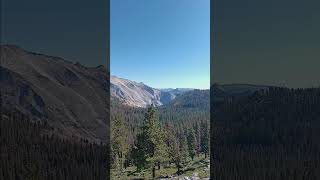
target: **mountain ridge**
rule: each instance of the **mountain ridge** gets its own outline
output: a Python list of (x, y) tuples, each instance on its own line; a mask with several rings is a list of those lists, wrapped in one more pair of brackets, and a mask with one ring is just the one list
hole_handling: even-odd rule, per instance
[(112, 75), (110, 79), (111, 96), (127, 105), (135, 107), (146, 107), (152, 104), (156, 106), (159, 106), (167, 104), (175, 98), (184, 92), (188, 91), (190, 89), (184, 89), (179, 90), (178, 88), (174, 89), (159, 89), (153, 88), (141, 82), (138, 82), (122, 78)]
[(103, 142), (107, 137), (107, 132), (104, 130), (107, 129), (108, 102), (106, 94), (109, 90), (107, 83), (108, 75), (107, 70), (99, 66), (91, 68), (87, 68), (77, 63), (73, 63), (58, 57), (44, 55), (27, 51), (17, 46), (7, 45), (1, 45), (1, 61), (1, 77), (0, 81), (1, 87), (1, 92), (4, 108), (11, 109), (16, 109), (31, 117), (36, 121), (48, 121), (51, 126), (55, 129), (56, 133), (64, 137), (71, 138), (85, 138), (92, 141), (99, 142)]
[[(126, 105), (134, 107), (142, 107), (144, 108), (152, 104), (156, 106), (171, 105), (176, 98), (187, 94), (190, 98), (198, 97), (204, 98), (204, 101), (209, 100), (210, 96), (209, 89), (178, 88), (165, 88), (161, 89), (153, 88), (141, 82), (138, 82), (122, 78), (112, 75), (111, 78), (111, 97), (121, 102)], [(270, 86), (257, 85), (249, 84), (213, 84), (210, 90), (215, 94), (214, 101), (222, 101), (230, 97), (238, 97), (250, 95), (256, 91), (270, 87)], [(200, 94), (199, 92), (206, 94), (205, 96)], [(186, 104), (187, 99), (184, 100)], [(116, 83), (116, 81), (120, 81)]]

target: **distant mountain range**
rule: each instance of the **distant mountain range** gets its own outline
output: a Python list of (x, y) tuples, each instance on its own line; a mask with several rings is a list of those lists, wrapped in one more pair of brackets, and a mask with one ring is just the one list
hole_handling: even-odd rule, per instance
[(233, 97), (238, 97), (247, 96), (259, 90), (261, 90), (269, 87), (270, 86), (266, 86), (247, 84), (226, 84), (222, 85), (218, 84), (215, 84), (211, 86), (211, 90), (214, 95), (213, 100), (216, 102), (220, 101), (224, 101), (226, 98)]
[(127, 105), (137, 107), (146, 107), (152, 104), (156, 106), (166, 105), (178, 96), (186, 92), (194, 90), (193, 89), (183, 88), (169, 89), (159, 89), (153, 88), (140, 82), (140, 83), (133, 81), (121, 78), (115, 76), (111, 76), (111, 81), (110, 79), (111, 87), (111, 97), (114, 98)]
[[(152, 104), (156, 106), (178, 104), (182, 102), (185, 104), (189, 103), (186, 101), (194, 102), (198, 99), (203, 101), (210, 101), (210, 95), (209, 90), (200, 90), (189, 88), (175, 88), (159, 89), (153, 88), (141, 82), (139, 83), (131, 80), (120, 78), (115, 76), (111, 76), (111, 97), (115, 100), (119, 101), (126, 105), (134, 107), (146, 107)], [(224, 85), (214, 84), (211, 88), (214, 94), (214, 101), (222, 101), (229, 97), (236, 97), (245, 96), (249, 95), (258, 90), (263, 89), (269, 86), (264, 86), (245, 84), (228, 84)]]

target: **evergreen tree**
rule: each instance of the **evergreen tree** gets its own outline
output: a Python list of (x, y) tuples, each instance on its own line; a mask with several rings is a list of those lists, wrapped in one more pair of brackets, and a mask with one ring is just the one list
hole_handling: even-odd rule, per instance
[(201, 142), (200, 144), (201, 152), (205, 154), (205, 156), (207, 156), (209, 152), (209, 132), (207, 122), (206, 124), (205, 122), (201, 124), (201, 138), (200, 142)]
[(176, 138), (174, 130), (171, 124), (167, 122), (165, 125), (165, 133), (166, 135), (165, 142), (168, 148), (168, 151), (169, 163), (174, 162), (176, 158), (179, 153), (179, 145)]
[(178, 150), (174, 159), (174, 162), (178, 170), (177, 174), (181, 174), (181, 168), (186, 165), (189, 159), (189, 155), (188, 148), (187, 139), (185, 135), (185, 134), (180, 132), (178, 136), (179, 138), (179, 146)]
[(139, 155), (139, 161), (143, 162), (143, 165), (135, 164), (141, 168), (146, 168), (146, 164), (147, 165), (152, 168), (152, 174), (154, 179), (155, 175), (155, 169), (158, 164), (159, 167), (161, 163), (167, 161), (168, 158), (167, 149), (166, 145), (164, 141), (165, 139), (165, 135), (163, 129), (162, 129), (159, 121), (159, 117), (156, 110), (154, 106), (150, 106), (145, 116), (141, 130), (141, 132), (137, 137), (137, 144), (136, 151), (141, 151), (135, 153)]
[(196, 140), (196, 153), (198, 157), (201, 151), (201, 130), (200, 126), (198, 122), (195, 122), (194, 128), (195, 132)]
[(126, 126), (123, 121), (119, 118), (117, 116), (112, 123), (111, 128), (111, 140), (112, 150), (113, 154), (112, 154), (115, 161), (114, 160), (114, 165), (116, 168), (117, 169), (121, 171), (123, 170), (124, 161), (128, 153), (128, 151), (129, 147), (127, 142), (128, 136), (128, 131)]
[(133, 162), (137, 168), (137, 171), (140, 172), (144, 169), (147, 168), (148, 162), (147, 163), (148, 145), (151, 143), (147, 143), (147, 138), (146, 134), (142, 133), (137, 135), (137, 140), (135, 145), (132, 150), (132, 158)]
[(2, 118), (0, 122), (1, 141), (1, 147), (2, 153), (6, 155), (2, 157), (0, 163), (0, 179), (10, 180), (15, 179), (62, 179), (60, 180), (75, 179), (83, 180), (90, 179), (103, 179), (108, 178), (109, 174), (106, 166), (109, 162), (106, 153), (108, 148), (102, 144), (98, 144), (81, 139), (75, 139), (74, 141), (70, 141), (70, 139), (65, 139), (54, 134), (49, 135), (44, 133), (53, 128), (43, 121), (36, 122), (17, 111), (15, 112), (8, 112), (4, 109), (0, 115)]
[(192, 159), (193, 160), (196, 153), (196, 140), (195, 133), (193, 129), (189, 129), (187, 137), (188, 143), (188, 148), (189, 154)]

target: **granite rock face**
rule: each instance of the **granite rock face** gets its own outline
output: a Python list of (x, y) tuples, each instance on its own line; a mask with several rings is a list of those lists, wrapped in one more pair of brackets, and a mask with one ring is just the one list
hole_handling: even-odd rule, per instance
[(116, 76), (111, 76), (111, 96), (115, 98), (124, 104), (135, 107), (146, 107), (152, 104), (158, 106), (165, 105), (169, 103), (178, 96), (188, 91), (193, 89), (159, 89), (153, 88), (147, 85), (126, 79), (120, 78)]

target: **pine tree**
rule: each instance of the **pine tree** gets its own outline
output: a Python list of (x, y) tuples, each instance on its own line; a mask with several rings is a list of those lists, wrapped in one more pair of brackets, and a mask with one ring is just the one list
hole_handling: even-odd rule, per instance
[(202, 123), (201, 126), (201, 138), (200, 142), (201, 152), (205, 154), (206, 158), (209, 152), (209, 132), (207, 123)]
[(189, 159), (189, 155), (188, 148), (187, 139), (185, 135), (185, 134), (180, 131), (179, 135), (178, 133), (178, 138), (179, 144), (178, 142), (179, 147), (177, 152), (176, 153), (174, 160), (174, 162), (178, 170), (177, 174), (181, 174), (181, 168), (186, 165)]
[(166, 134), (165, 142), (167, 146), (168, 149), (169, 163), (174, 162), (175, 162), (175, 160), (179, 154), (179, 145), (176, 138), (174, 130), (171, 124), (170, 123), (166, 123), (165, 126), (165, 136)]
[(129, 147), (127, 142), (128, 136), (128, 132), (126, 126), (123, 121), (119, 118), (115, 118), (111, 126), (111, 142), (114, 161), (114, 165), (116, 168), (117, 169), (121, 171), (123, 170), (124, 161), (127, 155)]
[(154, 179), (155, 176), (155, 167), (160, 165), (162, 163), (167, 161), (168, 157), (167, 149), (166, 145), (164, 141), (165, 139), (165, 135), (163, 129), (162, 129), (159, 121), (159, 117), (156, 110), (154, 106), (150, 106), (145, 116), (141, 130), (141, 133), (137, 137), (137, 144), (135, 152), (139, 156), (139, 160), (143, 164), (135, 164), (141, 168), (146, 168), (146, 164), (147, 165), (152, 168), (152, 173)]
[(137, 137), (136, 143), (132, 150), (132, 160), (136, 167), (137, 167), (137, 171), (140, 172), (144, 169), (147, 168), (148, 163), (147, 160), (148, 148), (148, 144), (150, 144), (151, 143), (147, 143), (147, 138), (146, 134), (140, 133), (142, 134), (138, 134)]
[(196, 153), (196, 140), (195, 133), (193, 129), (189, 129), (187, 137), (188, 143), (188, 148), (189, 154), (192, 159), (193, 160)]
[(196, 153), (198, 157), (201, 151), (201, 131), (200, 126), (198, 122), (196, 122), (194, 126), (195, 133), (196, 139)]

